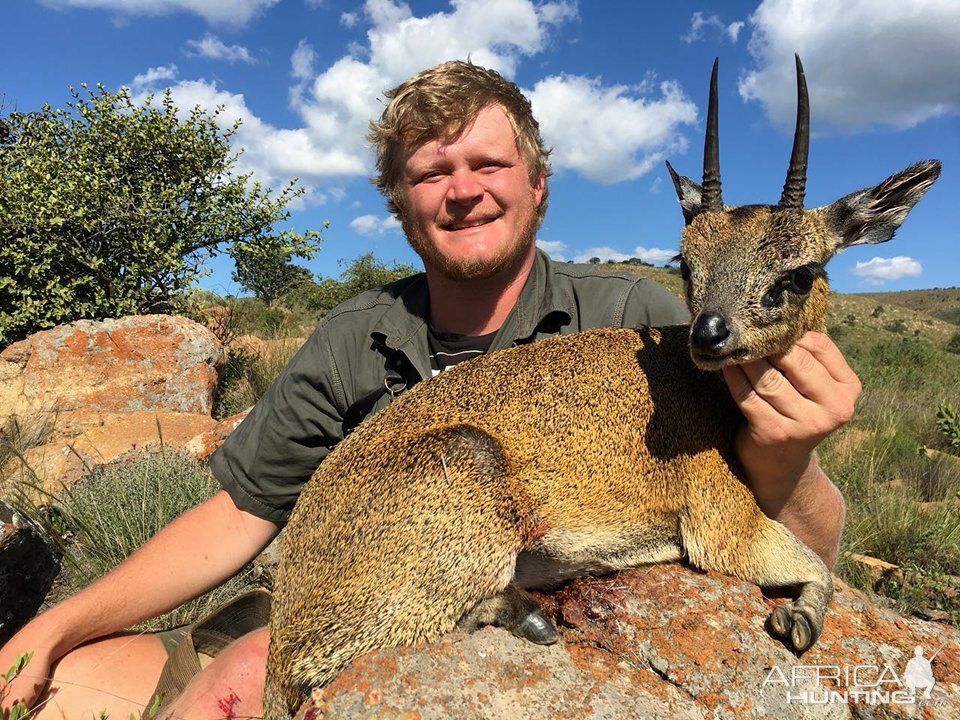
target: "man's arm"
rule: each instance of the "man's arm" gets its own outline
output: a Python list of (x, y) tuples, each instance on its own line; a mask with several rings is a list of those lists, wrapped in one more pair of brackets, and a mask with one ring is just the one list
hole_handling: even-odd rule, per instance
[(723, 374), (732, 395), (747, 420), (736, 439), (736, 450), (750, 487), (763, 511), (789, 528), (831, 567), (836, 561), (845, 508), (841, 494), (818, 466), (814, 450), (824, 438), (850, 420), (862, 386), (838, 349), (826, 335), (809, 331), (786, 354), (742, 365), (724, 368)]
[(183, 514), (164, 528), (115, 569), (82, 591), (33, 620), (16, 634), (0, 651), (0, 665), (5, 673), (18, 653), (35, 652), (22, 678), (11, 684), (3, 702), (6, 707), (17, 697), (31, 703), (41, 689), (53, 663), (82, 643), (126, 628), (142, 620), (168, 611), (222, 583), (260, 553), (279, 532), (280, 526), (238, 509), (222, 489), (208, 500)]

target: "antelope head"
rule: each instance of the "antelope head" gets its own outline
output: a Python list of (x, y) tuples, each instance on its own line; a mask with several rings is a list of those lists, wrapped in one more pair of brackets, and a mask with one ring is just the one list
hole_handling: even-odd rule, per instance
[(783, 191), (778, 205), (725, 206), (721, 195), (717, 108), (717, 61), (713, 65), (707, 118), (702, 185), (678, 174), (667, 161), (686, 224), (681, 237), (680, 269), (685, 285), (686, 301), (691, 312), (690, 347), (693, 361), (703, 369), (714, 369), (784, 352), (808, 329), (823, 331), (826, 297), (829, 291), (825, 265), (835, 253), (851, 245), (887, 242), (915, 204), (939, 176), (941, 164), (933, 159), (919, 162), (875, 185), (855, 192), (821, 208), (803, 209), (809, 139), (809, 102), (803, 68), (796, 57), (798, 107), (793, 149)]

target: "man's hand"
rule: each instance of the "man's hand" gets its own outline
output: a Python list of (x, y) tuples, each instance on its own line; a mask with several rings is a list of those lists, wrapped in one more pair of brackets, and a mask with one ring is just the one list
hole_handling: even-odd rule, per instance
[[(12, 637), (6, 645), (0, 648), (0, 717), (6, 718), (16, 700), (29, 708), (36, 700), (46, 683), (49, 676), (52, 660), (49, 643), (42, 640), (28, 625)], [(7, 683), (3, 676), (15, 665), (18, 655), (32, 653), (32, 657), (20, 673)]]
[(817, 466), (813, 451), (824, 438), (850, 420), (861, 389), (859, 380), (833, 342), (824, 334), (809, 331), (785, 354), (723, 369), (724, 378), (746, 421), (736, 440), (736, 451), (750, 487), (764, 513), (785, 524), (829, 563), (835, 560), (836, 544), (842, 530), (843, 502), (838, 492)]

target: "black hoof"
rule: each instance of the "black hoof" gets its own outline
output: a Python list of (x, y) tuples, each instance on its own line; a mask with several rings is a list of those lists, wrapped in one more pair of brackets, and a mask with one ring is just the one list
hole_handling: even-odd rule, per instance
[(813, 645), (819, 636), (819, 630), (814, 620), (793, 603), (776, 606), (769, 617), (769, 626), (772, 633), (779, 638), (798, 655), (803, 653)]
[(807, 650), (813, 643), (815, 637), (814, 632), (809, 623), (806, 617), (799, 613), (794, 613), (793, 618), (793, 623), (790, 634), (790, 641), (796, 653), (800, 654)]
[(790, 630), (791, 622), (789, 611), (785, 605), (778, 605), (772, 612), (769, 618), (770, 628), (776, 636), (780, 638), (786, 638)]
[(513, 634), (517, 636), (537, 644), (546, 645), (555, 643), (558, 639), (558, 633), (552, 622), (539, 610), (533, 610), (519, 624), (512, 629)]

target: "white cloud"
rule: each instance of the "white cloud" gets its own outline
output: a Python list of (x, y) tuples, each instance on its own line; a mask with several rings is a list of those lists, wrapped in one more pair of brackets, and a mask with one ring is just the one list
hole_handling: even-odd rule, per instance
[(788, 129), (793, 127), (796, 103), (793, 54), (797, 51), (803, 62), (811, 99), (811, 111), (814, 124), (842, 131), (853, 131), (879, 125), (908, 128), (932, 117), (960, 113), (960, 14), (955, 0), (900, 0), (891, 3), (872, 0), (764, 0), (749, 19), (753, 33), (748, 46), (756, 66), (740, 80), (739, 91), (744, 100), (758, 100), (774, 123)]
[(697, 11), (692, 14), (690, 30), (680, 38), (684, 43), (691, 44), (704, 38), (705, 31), (709, 30), (722, 38), (726, 38), (732, 43), (737, 43), (740, 31), (745, 24), (742, 20), (728, 24), (724, 23), (718, 15), (705, 16), (702, 12)]
[(659, 83), (659, 95), (651, 97), (638, 93), (645, 88), (630, 88), (623, 86), (603, 86), (599, 80), (576, 76), (553, 76), (540, 81), (529, 94), (546, 143), (553, 147), (552, 163), (556, 169), (572, 169), (594, 180), (609, 183), (635, 178), (644, 174), (670, 154), (680, 154), (686, 149), (686, 140), (680, 133), (680, 125), (696, 123), (697, 109), (675, 82), (668, 81)]
[(378, 69), (390, 80), (398, 82), (423, 69), (445, 60), (470, 58), (478, 64), (495, 69), (508, 77), (513, 77), (519, 57), (532, 55), (545, 48), (549, 27), (569, 19), (570, 14), (558, 10), (569, 3), (551, 3), (540, 8), (528, 0), (451, 0), (452, 12), (440, 12), (424, 17), (414, 17), (406, 4), (385, 0), (366, 0), (365, 13), (374, 25), (367, 34), (370, 47), (370, 64)]
[(535, 244), (550, 256), (554, 260), (558, 262), (565, 262), (569, 259), (566, 254), (567, 248), (566, 244), (561, 241), (548, 241), (537, 239)]
[(42, 0), (45, 4), (55, 7), (73, 7), (108, 10), (125, 15), (145, 15), (154, 16), (165, 15), (180, 11), (193, 12), (211, 23), (238, 26), (246, 25), (252, 18), (275, 4), (279, 0)]
[(599, 258), (602, 263), (611, 260), (615, 262), (622, 262), (635, 257), (647, 263), (654, 265), (665, 265), (677, 254), (677, 250), (654, 248), (648, 248), (641, 246), (635, 247), (632, 253), (623, 253), (607, 246), (587, 248), (576, 252), (574, 261), (580, 263), (586, 262), (595, 257)]
[(172, 64), (168, 66), (161, 66), (150, 68), (144, 73), (136, 75), (131, 84), (132, 91), (136, 94), (152, 89), (159, 83), (166, 81), (174, 80), (177, 75), (177, 69), (176, 65)]
[(730, 24), (723, 30), (732, 43), (736, 43), (739, 37), (740, 32), (746, 23), (742, 21), (738, 21)]
[(340, 22), (345, 26), (349, 28), (355, 27), (359, 21), (359, 16), (354, 12), (342, 12), (340, 18)]
[(639, 258), (645, 262), (655, 265), (666, 265), (678, 254), (678, 250), (674, 249), (663, 249), (654, 247), (648, 248), (641, 246), (637, 246), (634, 250), (634, 256)]
[[(425, 68), (450, 59), (469, 59), (512, 77), (519, 62), (546, 49), (556, 26), (576, 19), (576, 3), (555, 1), (536, 4), (531, 0), (451, 0), (448, 10), (419, 17), (398, 0), (365, 0), (359, 22), (367, 26), (365, 44), (327, 66), (318, 69), (316, 52), (303, 40), (291, 52), (290, 103), (300, 121), (291, 128), (275, 127), (253, 114), (242, 96), (205, 79), (177, 80), (175, 68), (154, 68), (138, 78), (134, 91), (141, 94), (162, 80), (172, 83), (173, 98), (185, 113), (198, 103), (209, 111), (222, 104), (226, 109), (219, 119), (226, 128), (238, 117), (243, 122), (235, 137), (236, 147), (245, 147), (238, 166), (273, 188), (296, 176), (309, 189), (304, 203), (316, 198), (334, 198), (333, 188), (343, 179), (371, 175), (373, 160), (365, 139), (369, 121), (382, 113), (384, 91)], [(553, 77), (542, 81), (529, 93), (548, 144), (554, 148), (553, 162), (558, 170), (571, 169), (606, 183), (642, 175), (669, 153), (686, 149), (681, 126), (696, 122), (696, 107), (674, 83), (648, 81), (637, 87), (604, 86), (599, 78)]]
[(904, 256), (898, 256), (890, 258), (875, 257), (866, 262), (858, 261), (852, 273), (862, 278), (863, 284), (877, 286), (881, 285), (887, 282), (907, 277), (919, 277), (922, 273), (922, 265), (915, 259)]
[[(257, 180), (276, 190), (295, 176), (306, 184), (310, 198), (317, 199), (324, 197), (314, 188), (310, 187), (310, 183), (333, 178), (363, 174), (365, 170), (362, 161), (332, 145), (320, 145), (306, 128), (288, 129), (277, 128), (261, 120), (247, 107), (244, 96), (219, 89), (215, 83), (204, 80), (178, 82), (170, 87), (172, 97), (184, 117), (197, 105), (211, 112), (219, 106), (224, 108), (218, 119), (220, 126), (227, 130), (237, 118), (243, 122), (235, 135), (235, 147), (245, 148), (237, 163), (238, 172), (252, 172)], [(142, 102), (149, 89), (141, 87), (134, 101)]]
[(369, 24), (366, 47), (354, 49), (316, 76), (307, 87), (293, 89), (293, 105), (304, 120), (306, 133), (319, 147), (334, 148), (356, 166), (369, 169), (372, 160), (365, 139), (369, 120), (379, 116), (383, 108), (383, 92), (421, 70), (446, 60), (468, 58), (511, 77), (520, 58), (540, 52), (546, 45), (550, 28), (575, 16), (573, 3), (555, 2), (537, 6), (529, 0), (452, 0), (450, 10), (416, 18), (407, 5), (393, 0), (365, 0), (362, 19)]
[(349, 227), (359, 234), (365, 236), (380, 235), (386, 232), (400, 229), (400, 223), (393, 215), (389, 215), (383, 218), (379, 218), (374, 215), (364, 215), (356, 218), (349, 223)]
[(245, 47), (238, 45), (228, 46), (216, 37), (208, 33), (201, 40), (187, 40), (187, 46), (192, 49), (187, 53), (192, 56), (197, 55), (213, 59), (224, 60), (232, 63), (239, 61), (247, 63), (255, 63), (254, 59)]
[(291, 56), (292, 75), (301, 80), (309, 78), (313, 75), (313, 68), (316, 56), (315, 52), (306, 40), (301, 40)]

